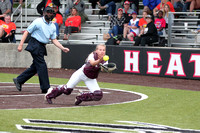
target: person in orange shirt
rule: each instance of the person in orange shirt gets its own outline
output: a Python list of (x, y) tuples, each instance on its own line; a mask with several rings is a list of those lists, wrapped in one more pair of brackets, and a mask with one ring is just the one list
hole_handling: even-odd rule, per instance
[(58, 38), (59, 36), (59, 30), (61, 26), (63, 23), (63, 17), (61, 13), (59, 11), (59, 7), (55, 5), (53, 5), (53, 9), (56, 14), (55, 15), (55, 16), (52, 21), (55, 25), (56, 27), (56, 32)]
[(61, 3), (60, 5), (60, 0), (43, 0), (37, 5), (36, 9), (37, 7), (37, 12), (42, 16), (43, 16), (43, 12), (46, 7), (48, 6), (53, 7), (53, 5), (55, 5), (59, 7), (60, 7)]
[(143, 17), (139, 20), (139, 24), (138, 25), (140, 29), (140, 33), (142, 33), (147, 24), (146, 19), (147, 14), (148, 15), (147, 11), (144, 10), (142, 16)]
[(2, 40), (2, 42), (9, 42), (9, 41), (13, 42), (14, 40), (14, 36), (16, 28), (16, 26), (14, 22), (11, 22), (11, 18), (10, 15), (7, 14), (4, 18), (4, 21), (0, 20), (0, 37)]
[(78, 32), (81, 30), (81, 18), (78, 14), (77, 16), (77, 9), (74, 7), (73, 6), (71, 13), (71, 15), (66, 19), (65, 24), (66, 28), (65, 26), (64, 36), (63, 40), (68, 40), (71, 33)]
[(155, 7), (157, 8), (154, 8), (153, 12), (155, 17), (156, 16), (158, 15), (158, 11), (160, 10), (164, 11), (164, 6), (165, 4), (169, 5), (170, 9), (171, 12), (175, 12), (175, 11), (174, 7), (170, 1), (166, 0), (161, 0), (161, 3), (160, 4)]
[(52, 22), (56, 22), (59, 26), (60, 27), (63, 23), (63, 17), (61, 13), (57, 11), (60, 11), (58, 10), (58, 6), (53, 6), (54, 12), (55, 10), (56, 15), (52, 21)]

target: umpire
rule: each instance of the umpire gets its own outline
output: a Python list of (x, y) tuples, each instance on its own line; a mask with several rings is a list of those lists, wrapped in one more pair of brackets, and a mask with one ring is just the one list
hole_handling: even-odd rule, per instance
[(16, 87), (20, 92), (23, 84), (33, 76), (37, 73), (39, 77), (40, 87), (42, 91), (42, 93), (46, 93), (50, 86), (47, 68), (47, 66), (43, 56), (47, 56), (46, 45), (48, 43), (50, 38), (53, 43), (53, 44), (59, 48), (63, 51), (67, 53), (69, 49), (64, 47), (60, 44), (56, 38), (56, 29), (55, 25), (51, 22), (55, 15), (54, 11), (51, 7), (47, 6), (44, 10), (43, 13), (43, 17), (38, 18), (34, 20), (24, 33), (18, 47), (18, 51), (21, 53), (24, 42), (29, 34), (31, 34), (31, 37), (25, 50), (29, 51), (33, 59), (33, 62), (31, 66), (22, 73), (16, 78), (13, 79), (14, 82)]

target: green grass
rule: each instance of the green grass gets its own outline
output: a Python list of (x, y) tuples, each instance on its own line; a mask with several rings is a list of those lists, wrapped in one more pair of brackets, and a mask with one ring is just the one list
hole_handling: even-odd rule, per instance
[[(102, 123), (119, 124), (117, 121), (137, 121), (158, 124), (171, 126), (186, 129), (200, 129), (200, 97), (200, 92), (198, 91), (179, 90), (164, 88), (147, 87), (141, 86), (137, 86), (122, 84), (103, 83), (99, 83), (100, 87), (105, 88), (121, 89), (131, 91), (142, 93), (148, 95), (148, 99), (139, 102), (135, 102), (123, 104), (111, 105), (93, 106), (73, 108), (67, 108), (45, 109), (34, 109), (12, 110), (0, 110), (0, 131), (15, 132), (24, 133), (28, 131), (21, 131), (16, 128), (15, 125), (16, 124), (28, 125), (21, 119), (25, 118), (36, 119), (59, 120), (67, 121), (88, 122)], [(0, 73), (0, 82), (12, 82), (12, 78), (18, 75)], [(67, 79), (55, 78), (50, 78), (51, 84), (63, 84), (67, 82)], [(36, 76), (28, 81), (30, 83), (38, 83), (38, 79)], [(78, 85), (84, 85), (82, 82)], [(37, 125), (36, 123), (32, 125)]]

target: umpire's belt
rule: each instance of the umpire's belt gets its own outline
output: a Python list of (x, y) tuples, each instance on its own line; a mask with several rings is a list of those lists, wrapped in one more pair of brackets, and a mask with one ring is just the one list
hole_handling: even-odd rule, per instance
[(47, 55), (46, 49), (45, 45), (46, 47), (46, 44), (40, 42), (36, 39), (32, 37), (31, 37), (26, 48), (24, 49), (32, 53), (33, 54), (38, 55), (40, 53), (41, 55), (41, 53), (45, 55)]

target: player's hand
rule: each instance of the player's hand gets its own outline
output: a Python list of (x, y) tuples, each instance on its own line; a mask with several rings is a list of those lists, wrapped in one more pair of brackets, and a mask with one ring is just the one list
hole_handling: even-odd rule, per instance
[(19, 45), (18, 48), (18, 52), (21, 52), (22, 50), (22, 45)]
[(63, 52), (65, 52), (66, 53), (70, 51), (68, 48), (63, 48), (63, 50), (62, 48)]

